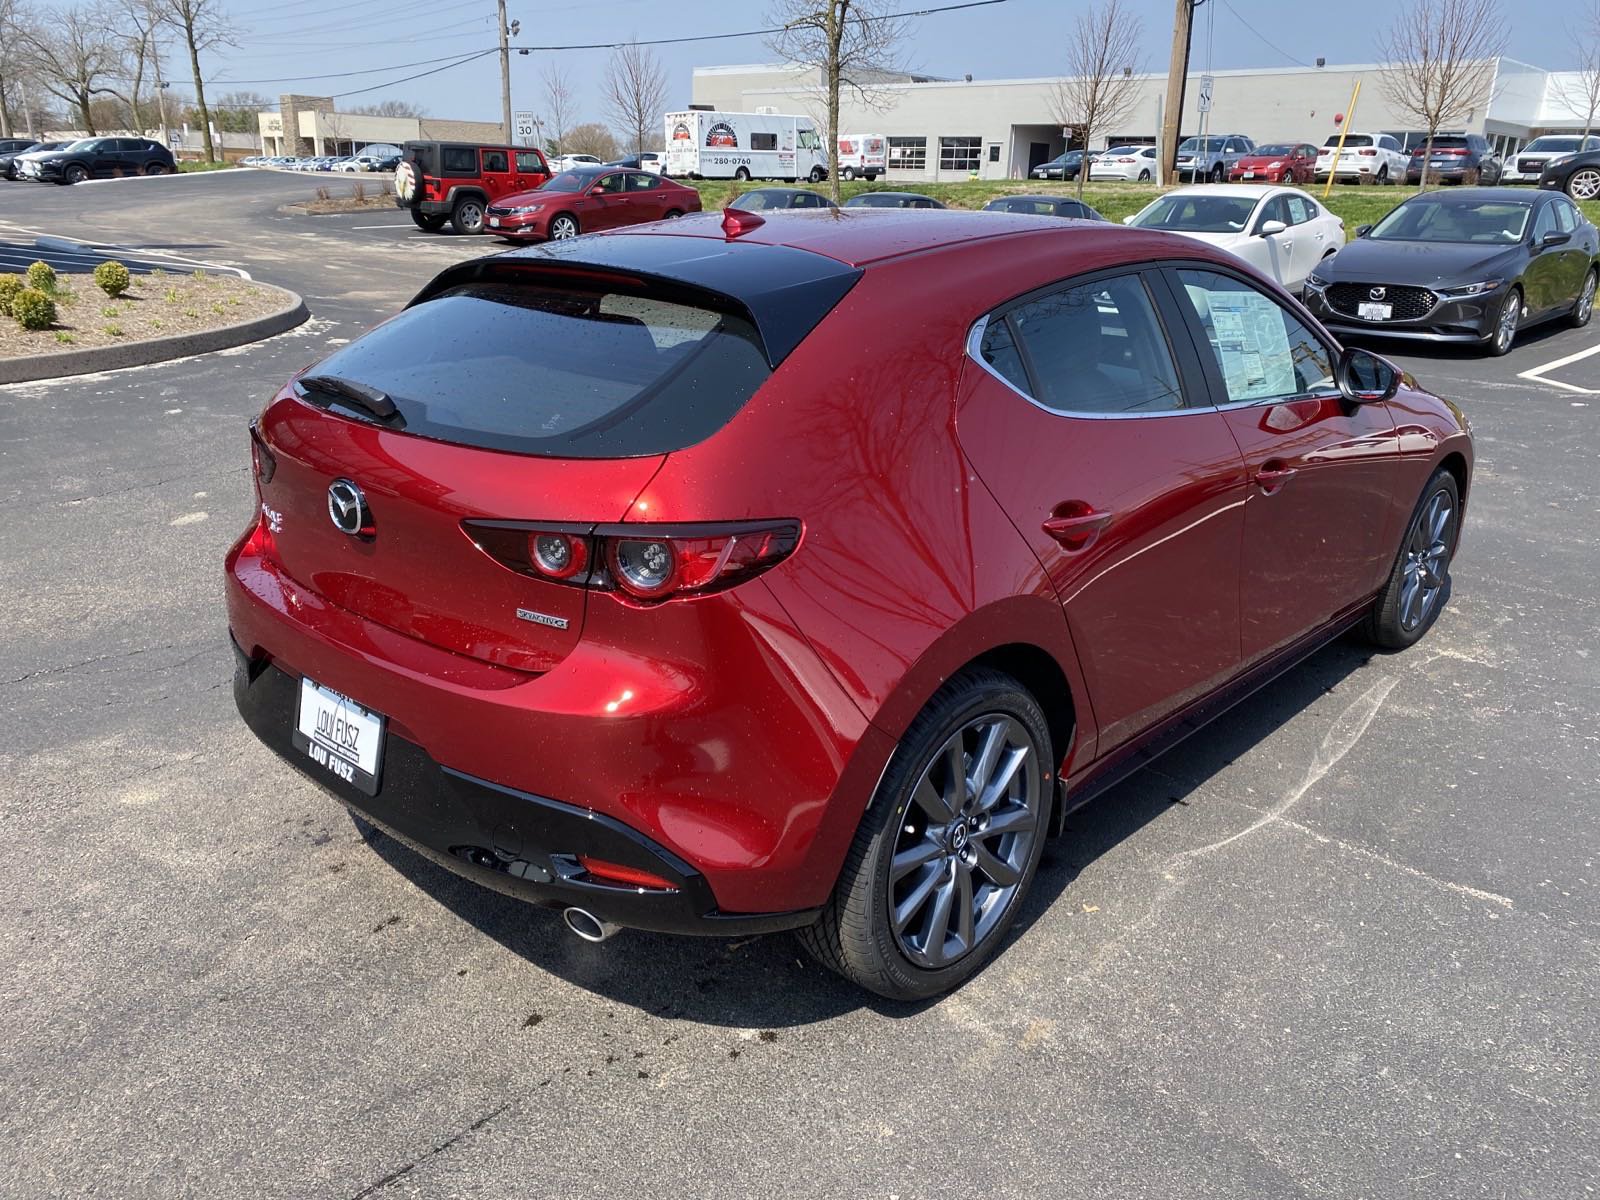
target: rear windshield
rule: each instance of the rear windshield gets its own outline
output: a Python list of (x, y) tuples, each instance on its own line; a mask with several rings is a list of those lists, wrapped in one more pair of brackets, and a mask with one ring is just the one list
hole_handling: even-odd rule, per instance
[[(1463, 148), (1468, 147), (1469, 143), (1466, 137), (1458, 135), (1436, 135), (1432, 143), (1434, 149), (1445, 148)], [(1414, 148), (1413, 154), (1422, 154), (1425, 143)]]
[[(1343, 143), (1345, 147), (1360, 147), (1373, 145), (1373, 138), (1369, 135), (1345, 135)], [(1339, 135), (1331, 135), (1324, 145), (1331, 148), (1336, 148), (1340, 142)]]
[(1258, 202), (1256, 196), (1209, 195), (1202, 192), (1191, 191), (1169, 194), (1154, 202), (1134, 217), (1131, 224), (1138, 227), (1191, 232), (1236, 233), (1244, 230)]
[[(416, 305), (318, 364), (309, 374), (335, 376), (384, 390), (398, 409), (407, 432), (457, 443), (538, 455), (593, 458), (627, 457), (667, 453), (701, 441), (724, 424), (771, 374), (755, 325), (743, 314), (713, 307), (700, 293), (677, 289), (646, 293), (595, 286), (541, 283), (474, 282)], [(350, 410), (353, 417), (371, 419), (364, 411)]]

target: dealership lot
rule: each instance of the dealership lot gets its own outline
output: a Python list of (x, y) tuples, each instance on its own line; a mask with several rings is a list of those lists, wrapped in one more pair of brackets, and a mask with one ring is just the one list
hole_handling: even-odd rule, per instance
[(785, 935), (724, 944), (631, 933), (588, 947), (544, 914), (474, 888), (384, 840), (366, 847), (341, 809), (257, 744), (233, 713), (220, 558), (252, 508), (245, 424), (287, 374), (390, 313), (439, 268), (498, 243), (417, 232), (398, 210), (313, 219), (277, 213), (310, 189), (304, 177), (236, 173), (65, 189), (0, 188), (0, 241), (49, 234), (202, 258), (302, 292), (314, 319), (293, 333), (237, 351), (111, 375), (0, 389), (0, 712), (0, 805), (15, 865), (3, 885), (0, 988), (10, 1015), (0, 1085), (9, 1149), (0, 1173), (3, 1194), (586, 1195), (590, 1194), (1475, 1196), (1583, 1194), (1600, 1164), (1592, 1045), (1600, 1038), (1599, 670), (1593, 643), (1600, 398), (1600, 352), (1600, 329), (1536, 332), (1500, 361), (1440, 350), (1398, 356), (1422, 382), (1461, 402), (1473, 419), (1480, 455), (1451, 605), (1426, 642), (1397, 657), (1337, 643), (1073, 819), (1069, 837), (1051, 848), (1022, 928), (996, 962), (954, 996), (915, 1008), (873, 1002), (811, 964)]

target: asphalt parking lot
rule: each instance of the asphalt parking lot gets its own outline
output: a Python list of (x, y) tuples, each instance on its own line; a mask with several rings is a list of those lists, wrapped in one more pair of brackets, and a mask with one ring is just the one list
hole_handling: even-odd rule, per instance
[(320, 182), (290, 175), (236, 172), (67, 188), (0, 184), (0, 241), (50, 234), (229, 266), (304, 294), (312, 321), (253, 347), (122, 372), (0, 389), (0, 810), (11, 866), (0, 883), (0, 993), (8, 1028), (0, 1047), (0, 1195), (468, 1196), (1565, 1197), (1593, 1194), (1600, 1171), (1600, 648), (1600, 326), (1527, 337), (1507, 359), (1402, 352), (1401, 363), (1472, 416), (1480, 455), (1449, 609), (1422, 645), (1392, 657), (1337, 643), (1075, 817), (1048, 854), (1024, 922), (993, 964), (953, 996), (916, 1008), (870, 1000), (810, 963), (787, 935), (724, 943), (626, 933), (595, 947), (574, 940), (553, 916), (479, 890), (384, 840), (365, 845), (343, 810), (255, 742), (233, 711), (220, 560), (252, 509), (245, 424), (289, 373), (391, 312), (440, 267), (498, 243), (417, 232), (399, 212), (309, 219), (276, 211)]

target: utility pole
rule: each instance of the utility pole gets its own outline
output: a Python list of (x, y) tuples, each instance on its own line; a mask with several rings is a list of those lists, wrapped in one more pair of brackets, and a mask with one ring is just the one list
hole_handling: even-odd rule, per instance
[(509, 31), (507, 21), (506, 0), (497, 0), (502, 102), (503, 140), (507, 145), (511, 143), (513, 134), (509, 64)]
[(1182, 183), (1176, 171), (1177, 147), (1180, 141), (1194, 10), (1207, 0), (1176, 0), (1173, 37), (1169, 69), (1162, 138), (1165, 175), (1171, 182)]
[(165, 96), (169, 84), (162, 79), (160, 65), (159, 48), (153, 53), (153, 60), (159, 106), (162, 144), (170, 147), (170, 137)]

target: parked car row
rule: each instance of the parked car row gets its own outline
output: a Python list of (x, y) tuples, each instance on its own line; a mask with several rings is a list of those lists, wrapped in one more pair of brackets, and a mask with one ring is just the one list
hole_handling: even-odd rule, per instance
[(83, 138), (67, 142), (39, 142), (28, 139), (8, 139), (0, 142), (0, 171), (8, 181), (21, 179), (70, 185), (91, 179), (165, 175), (177, 171), (176, 161), (170, 149), (158, 141), (141, 137), (116, 136)]
[(239, 165), (249, 167), (261, 167), (294, 171), (352, 173), (393, 171), (401, 159), (400, 149), (391, 147), (386, 149), (366, 150), (354, 155), (330, 156), (249, 156), (241, 159)]

